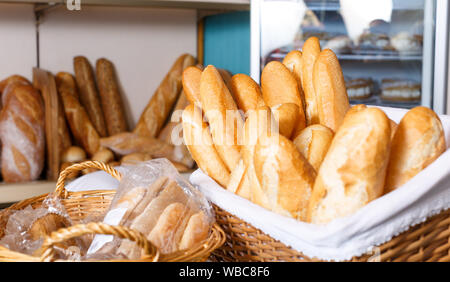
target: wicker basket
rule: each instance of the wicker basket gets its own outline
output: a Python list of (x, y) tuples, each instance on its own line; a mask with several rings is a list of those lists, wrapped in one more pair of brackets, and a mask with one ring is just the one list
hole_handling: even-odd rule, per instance
[[(364, 255), (360, 257), (355, 257), (350, 261), (358, 261), (362, 262), (373, 261), (377, 261), (420, 262), (424, 261), (437, 262), (450, 262), (450, 210), (448, 210), (430, 218), (425, 222), (417, 225), (402, 233), (377, 248), (373, 253)], [(278, 241), (244, 221), (243, 221), (215, 205), (216, 221), (226, 233), (226, 243), (212, 253), (214, 261), (252, 262), (287, 261), (294, 262), (300, 261), (307, 262), (320, 260), (309, 258)]]
[[(107, 234), (129, 239), (133, 241), (143, 249), (144, 253), (143, 257), (136, 261), (203, 261), (207, 260), (213, 250), (221, 246), (225, 240), (225, 235), (222, 229), (215, 223), (212, 227), (209, 237), (202, 243), (188, 250), (182, 250), (168, 254), (160, 254), (156, 248), (150, 243), (142, 233), (120, 226), (112, 226), (101, 223), (95, 223), (81, 224), (83, 219), (88, 216), (102, 216), (107, 210), (109, 205), (115, 194), (115, 190), (102, 190), (70, 192), (64, 188), (66, 177), (73, 172), (82, 170), (86, 168), (93, 168), (102, 170), (119, 180), (121, 179), (121, 174), (113, 168), (100, 162), (87, 161), (83, 163), (73, 165), (62, 171), (57, 182), (55, 193), (61, 197), (61, 201), (75, 225), (54, 232), (44, 240), (42, 247), (42, 256), (37, 257), (12, 251), (4, 247), (0, 246), (0, 261), (54, 261), (54, 252), (53, 245), (59, 242), (87, 234)], [(48, 194), (43, 195), (21, 201), (0, 212), (0, 222), (5, 222), (12, 210), (17, 210), (22, 209), (30, 205), (34, 208), (39, 207)]]

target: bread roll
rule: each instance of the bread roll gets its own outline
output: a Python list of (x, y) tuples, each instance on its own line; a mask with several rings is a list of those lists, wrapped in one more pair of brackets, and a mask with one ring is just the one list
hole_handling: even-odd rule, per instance
[(72, 146), (63, 151), (61, 158), (62, 163), (63, 162), (78, 163), (86, 160), (87, 159), (86, 152), (80, 147), (76, 146)]
[(313, 71), (315, 62), (321, 51), (320, 43), (318, 37), (309, 37), (305, 42), (302, 49), (302, 61), (301, 65), (302, 69), (302, 83), (306, 104), (306, 115), (307, 125), (319, 123), (319, 115), (317, 106), (315, 90), (313, 82)]
[(240, 154), (240, 140), (242, 133), (244, 122), (230, 93), (219, 73), (214, 66), (211, 65), (206, 67), (202, 73), (200, 87), (200, 92), (201, 104), (209, 123), (210, 128), (215, 147), (221, 159), (222, 159), (230, 172), (236, 167), (241, 157)]
[(149, 137), (157, 137), (172, 109), (179, 95), (182, 88), (182, 74), (184, 69), (195, 64), (195, 60), (190, 54), (182, 54), (175, 62), (169, 71), (166, 75), (149, 102), (143, 112), (133, 132), (140, 136)]
[(353, 107), (346, 115), (343, 122), (332, 141), (328, 151), (319, 169), (310, 201), (308, 215), (308, 220), (313, 223), (326, 223), (336, 218), (347, 216), (353, 213), (382, 194), (385, 179), (390, 147), (390, 129), (389, 120), (383, 111), (377, 108), (368, 108), (362, 104)]
[(189, 102), (194, 105), (199, 106), (201, 105), (200, 98), (200, 82), (202, 71), (196, 66), (191, 66), (186, 68), (183, 72), (182, 77), (182, 81), (183, 89)]
[(101, 105), (100, 98), (98, 93), (93, 70), (91, 65), (86, 57), (80, 56), (75, 56), (73, 62), (76, 81), (79, 88), (79, 95), (81, 103), (85, 109), (92, 124), (100, 136), (104, 137), (108, 136), (105, 122), (104, 115)]
[(122, 157), (120, 161), (121, 164), (135, 164), (135, 163), (147, 161), (152, 159), (152, 158), (151, 154), (147, 153), (138, 152), (134, 153), (128, 154)]
[(408, 111), (399, 123), (393, 139), (386, 180), (385, 193), (389, 192), (401, 186), (425, 168), (436, 159), (445, 151), (446, 147), (445, 139), (442, 125), (440, 120), (436, 113), (430, 109), (422, 106), (418, 106)]
[(263, 192), (266, 196), (271, 210), (280, 214), (291, 217), (298, 220), (305, 221), (307, 218), (308, 202), (311, 195), (316, 173), (313, 168), (299, 152), (291, 141), (283, 136), (278, 134), (274, 134), (266, 139), (259, 139), (256, 145), (254, 155), (254, 167)]
[(207, 239), (209, 233), (210, 225), (208, 218), (203, 211), (201, 211), (191, 216), (181, 239), (178, 249), (181, 250), (187, 250), (195, 246), (203, 241)]
[(83, 107), (78, 99), (78, 93), (75, 81), (71, 74), (63, 72), (59, 72), (55, 78), (57, 89), (63, 103), (65, 115), (72, 133), (77, 144), (79, 144), (86, 152), (90, 157), (97, 152), (100, 146), (100, 137), (90, 120), (85, 108)]
[(314, 66), (313, 78), (318, 115), (320, 124), (324, 125), (336, 132), (340, 125), (346, 113), (350, 107), (343, 74), (338, 60), (335, 54), (330, 49), (325, 49), (318, 56)]
[(300, 152), (313, 167), (317, 172), (327, 152), (332, 140), (334, 135), (333, 131), (325, 126), (318, 124), (314, 124), (316, 125), (311, 125), (302, 130), (298, 136), (293, 141), (297, 148)]
[(17, 83), (9, 84), (5, 91), (11, 93), (3, 93), (9, 96), (4, 105), (0, 113), (0, 136), (2, 148), (1, 169), (2, 175), (5, 182), (21, 182), (34, 180), (38, 179), (44, 166), (45, 136), (44, 126), (45, 122), (44, 105), (41, 95), (33, 86), (15, 82)]
[(232, 77), (230, 83), (230, 89), (236, 102), (239, 109), (245, 113), (249, 110), (255, 110), (259, 107), (265, 105), (262, 95), (260, 87), (250, 76), (243, 74), (237, 74)]
[(291, 50), (285, 57), (282, 62), (293, 74), (297, 82), (299, 89), (300, 96), (302, 101), (303, 108), (303, 112), (306, 113), (306, 102), (302, 84), (302, 52), (298, 50)]
[(113, 64), (108, 60), (104, 58), (99, 58), (96, 63), (96, 77), (102, 109), (104, 114), (107, 131), (109, 136), (128, 131), (127, 123), (123, 103), (116, 75)]
[(183, 125), (183, 136), (185, 143), (197, 165), (208, 175), (224, 187), (226, 187), (229, 181), (230, 176), (230, 172), (217, 152), (213, 142), (209, 128), (207, 123), (203, 122), (203, 118), (201, 110), (192, 104), (184, 110), (182, 117)]
[(101, 149), (94, 154), (91, 159), (93, 161), (98, 161), (104, 163), (108, 163), (114, 160), (115, 159), (114, 154), (111, 150), (104, 148), (102, 149)]

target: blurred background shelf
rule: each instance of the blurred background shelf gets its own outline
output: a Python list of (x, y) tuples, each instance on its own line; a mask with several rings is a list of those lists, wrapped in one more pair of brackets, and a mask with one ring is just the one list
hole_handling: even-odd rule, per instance
[(54, 191), (56, 186), (56, 182), (52, 181), (47, 181), (43, 180), (41, 181), (35, 181), (23, 183), (0, 183), (0, 208), (4, 207), (12, 203), (44, 194)]

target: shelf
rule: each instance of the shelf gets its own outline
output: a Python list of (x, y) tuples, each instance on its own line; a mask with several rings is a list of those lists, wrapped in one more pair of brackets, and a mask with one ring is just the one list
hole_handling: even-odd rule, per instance
[(47, 181), (43, 180), (41, 181), (37, 181), (22, 183), (0, 183), (0, 204), (12, 203), (44, 194), (54, 191), (56, 186), (56, 182), (52, 181)]
[(422, 61), (422, 56), (420, 55), (404, 55), (406, 56), (400, 55), (369, 55), (349, 54), (338, 54), (337, 57), (341, 60), (347, 60), (368, 61)]
[[(201, 9), (213, 9), (236, 10), (250, 10), (250, 0), (124, 0), (81, 0), (81, 9), (85, 6), (111, 6), (144, 7), (155, 7), (178, 8)], [(53, 0), (55, 1), (47, 0), (0, 0), (0, 3), (19, 3), (42, 4), (54, 5), (59, 4), (65, 4), (67, 0)]]
[[(309, 10), (318, 12), (323, 11), (334, 11), (338, 12), (340, 9), (340, 3), (337, 1), (305, 1), (306, 6)], [(425, 6), (419, 4), (411, 3), (405, 1), (405, 3), (395, 3), (395, 4), (392, 8), (392, 10), (399, 11), (403, 10), (404, 11), (414, 11), (423, 10)]]

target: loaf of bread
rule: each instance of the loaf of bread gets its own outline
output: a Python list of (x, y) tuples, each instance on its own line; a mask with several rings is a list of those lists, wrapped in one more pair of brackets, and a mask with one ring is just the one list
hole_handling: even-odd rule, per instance
[(315, 124), (309, 126), (302, 130), (298, 136), (293, 141), (297, 148), (300, 152), (313, 167), (317, 172), (327, 152), (332, 140), (334, 135), (333, 131), (326, 127), (320, 124)]
[(190, 217), (179, 244), (178, 249), (181, 250), (186, 250), (207, 239), (209, 233), (210, 225), (208, 218), (203, 211), (199, 211)]
[(335, 54), (329, 49), (324, 49), (318, 56), (314, 65), (313, 78), (318, 115), (320, 124), (324, 125), (336, 132), (340, 125), (346, 113), (350, 107), (343, 74), (338, 60)]
[[(285, 57), (282, 62), (293, 74), (296, 80), (298, 85), (303, 107), (303, 111), (306, 115), (306, 102), (302, 84), (302, 52), (298, 50), (291, 50)], [(306, 116), (305, 117), (306, 120)]]
[(297, 105), (298, 109), (294, 109), (294, 112), (299, 112), (295, 115), (293, 114), (291, 106), (287, 107), (288, 113), (281, 113), (274, 115), (286, 118), (282, 121), (278, 121), (280, 129), (283, 127), (292, 128), (287, 132), (281, 133), (288, 138), (297, 135), (299, 131), (305, 127), (306, 123), (305, 113), (303, 111), (303, 105), (298, 84), (292, 72), (283, 64), (277, 61), (272, 61), (265, 66), (261, 75), (261, 85), (263, 98), (267, 106), (269, 106), (274, 112), (274, 107), (288, 103)]
[(320, 123), (319, 116), (316, 99), (315, 88), (313, 82), (313, 71), (315, 62), (321, 51), (320, 43), (318, 37), (309, 37), (305, 42), (302, 49), (302, 61), (301, 65), (302, 69), (302, 83), (306, 104), (306, 115), (307, 125)]
[(446, 149), (445, 139), (442, 125), (439, 118), (434, 111), (426, 107), (418, 106), (408, 111), (399, 123), (393, 139), (386, 180), (385, 193), (389, 192), (401, 186), (425, 168), (442, 154)]
[(298, 151), (292, 141), (279, 134), (275, 134), (265, 139), (259, 139), (256, 145), (254, 155), (254, 165), (256, 174), (261, 185), (261, 190), (265, 195), (271, 210), (280, 214), (303, 221), (307, 220), (308, 203), (313, 190), (314, 181), (316, 174), (313, 168)]
[(293, 139), (299, 132), (296, 131), (301, 130), (306, 126), (306, 122), (303, 114), (299, 106), (293, 103), (283, 103), (285, 104), (280, 104), (273, 107), (272, 108), (273, 115), (278, 124), (280, 134), (281, 134), (289, 139)]
[(3, 94), (2, 94), (7, 86), (8, 86), (8, 84), (15, 82), (20, 82), (24, 84), (31, 84), (31, 82), (27, 79), (24, 77), (20, 75), (12, 75), (0, 81), (0, 95), (2, 95), (2, 104), (4, 104), (3, 101), (5, 98)]
[(1, 169), (2, 175), (5, 182), (18, 182), (29, 181), (38, 179), (44, 166), (45, 136), (44, 126), (45, 122), (44, 106), (42, 98), (39, 92), (32, 86), (18, 82), (8, 84), (4, 92), (9, 97), (4, 102), (3, 108), (0, 113), (0, 136), (2, 148)]
[(308, 220), (313, 223), (326, 223), (336, 218), (343, 217), (353, 213), (371, 201), (382, 195), (383, 191), (390, 149), (390, 128), (389, 119), (383, 111), (377, 108), (368, 108), (363, 105), (358, 105), (351, 108), (346, 115), (341, 125), (332, 141), (328, 151), (318, 171), (309, 205)]
[(243, 74), (237, 74), (232, 77), (230, 83), (230, 90), (236, 102), (239, 109), (245, 113), (249, 110), (255, 110), (259, 107), (265, 105), (262, 95), (260, 87), (250, 76)]
[(200, 82), (201, 78), (202, 70), (196, 66), (189, 66), (183, 71), (182, 76), (182, 81), (183, 89), (189, 102), (195, 105), (199, 108), (201, 104), (200, 99)]
[(104, 115), (107, 131), (109, 136), (128, 131), (128, 127), (126, 119), (124, 107), (115, 71), (112, 62), (104, 58), (99, 58), (96, 63), (96, 79), (100, 96), (101, 105)]
[(230, 171), (225, 164), (219, 155), (213, 143), (209, 127), (207, 123), (203, 121), (202, 110), (191, 104), (183, 112), (182, 118), (183, 124), (183, 137), (186, 145), (192, 157), (196, 162), (199, 168), (200, 168), (212, 178), (225, 188), (229, 181), (230, 175)]
[(61, 156), (61, 161), (63, 162), (78, 163), (86, 160), (87, 159), (86, 152), (80, 147), (76, 146), (72, 146), (64, 150)]
[(184, 54), (178, 58), (166, 75), (144, 110), (133, 132), (140, 136), (156, 138), (160, 132), (180, 94), (182, 86), (182, 74), (184, 69), (195, 64), (195, 60), (190, 54)]
[(85, 108), (83, 107), (78, 99), (78, 90), (74, 79), (71, 74), (64, 72), (59, 72), (55, 78), (58, 92), (63, 103), (65, 115), (69, 125), (72, 134), (77, 144), (79, 144), (86, 152), (90, 157), (99, 150), (100, 144), (100, 137), (90, 120)]
[(244, 121), (231, 94), (219, 73), (215, 67), (210, 65), (205, 68), (201, 75), (200, 94), (201, 105), (208, 120), (211, 133), (216, 150), (222, 160), (223, 160), (229, 171), (233, 171), (241, 158), (240, 151), (240, 142), (239, 137), (242, 136), (242, 132)]
[(85, 109), (92, 124), (98, 133), (100, 137), (104, 137), (108, 135), (105, 122), (104, 114), (101, 105), (100, 99), (96, 85), (94, 73), (91, 65), (87, 58), (82, 56), (75, 56), (73, 62), (76, 81), (79, 88), (79, 95), (81, 103)]

